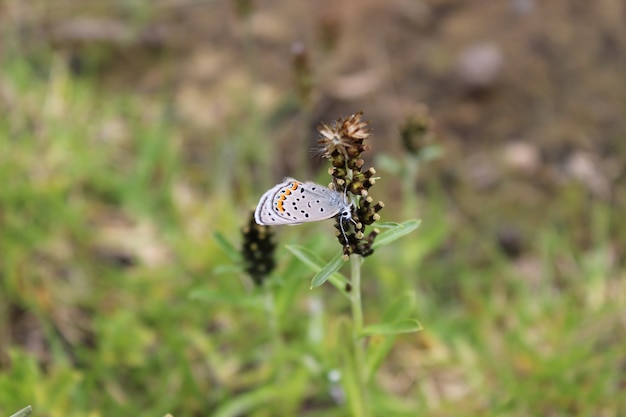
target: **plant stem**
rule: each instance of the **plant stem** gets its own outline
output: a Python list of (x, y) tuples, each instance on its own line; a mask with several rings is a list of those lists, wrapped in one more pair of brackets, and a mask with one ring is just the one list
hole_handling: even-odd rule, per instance
[[(266, 315), (268, 319), (268, 325), (271, 333), (273, 345), (273, 355), (272, 359), (274, 363), (273, 366), (276, 371), (275, 378), (277, 384), (284, 384), (287, 376), (286, 367), (284, 366), (285, 346), (284, 340), (280, 329), (279, 318), (277, 312), (273, 290), (268, 284), (263, 287), (264, 293), (264, 304)], [(276, 403), (281, 415), (285, 414), (291, 405), (290, 401), (283, 401)]]
[(367, 390), (367, 383), (365, 374), (366, 370), (366, 356), (364, 340), (361, 335), (363, 328), (363, 313), (361, 301), (361, 270), (362, 256), (355, 254), (350, 255), (351, 267), (351, 282), (352, 286), (351, 297), (351, 303), (353, 319), (353, 333), (352, 337), (353, 343), (355, 377), (357, 384), (358, 392), (356, 401), (360, 404), (358, 412), (358, 417), (366, 417), (370, 416), (369, 396)]
[(266, 286), (264, 289), (264, 305), (267, 315), (269, 328), (273, 339), (274, 357), (275, 355), (276, 364), (279, 365), (283, 354), (284, 354), (284, 341), (280, 329), (278, 316), (277, 315), (273, 292)]
[(417, 208), (416, 205), (416, 194), (417, 177), (419, 169), (419, 161), (417, 157), (413, 155), (407, 155), (404, 161), (404, 171), (402, 177), (403, 197), (403, 204), (405, 215), (411, 218), (415, 217)]
[(352, 305), (354, 336), (355, 340), (360, 340), (360, 333), (363, 327), (363, 315), (361, 301), (361, 273), (360, 269), (361, 265), (361, 256), (356, 254), (350, 255), (351, 269), (352, 296), (351, 297)]

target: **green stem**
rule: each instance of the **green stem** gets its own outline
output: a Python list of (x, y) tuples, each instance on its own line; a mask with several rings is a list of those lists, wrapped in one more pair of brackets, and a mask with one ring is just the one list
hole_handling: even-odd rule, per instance
[(402, 176), (402, 186), (404, 205), (403, 203), (405, 217), (411, 218), (415, 217), (417, 208), (416, 205), (416, 194), (417, 177), (419, 169), (419, 161), (416, 156), (411, 155), (407, 155), (405, 159), (404, 167), (404, 172)]
[[(285, 343), (280, 329), (279, 318), (277, 312), (274, 294), (269, 285), (265, 285), (263, 289), (264, 291), (264, 305), (268, 322), (268, 326), (271, 333), (273, 345), (273, 354), (272, 359), (274, 364), (273, 366), (276, 371), (275, 375), (276, 381), (278, 385), (283, 384), (287, 376), (286, 369), (284, 365)], [(289, 401), (278, 402), (278, 404), (281, 414), (285, 413), (290, 404)]]
[(275, 360), (277, 365), (280, 365), (280, 361), (284, 352), (284, 341), (281, 333), (274, 299), (274, 295), (271, 290), (265, 286), (264, 291), (265, 308), (268, 319), (268, 325), (273, 339)]
[(363, 328), (363, 315), (361, 301), (361, 283), (360, 285), (361, 277), (361, 256), (356, 254), (350, 255), (351, 267), (351, 279), (352, 287), (351, 296), (352, 305), (354, 336), (355, 340), (360, 340), (360, 333)]
[(350, 257), (351, 265), (351, 282), (352, 286), (351, 297), (351, 303), (353, 319), (353, 336), (352, 334), (354, 357), (354, 367), (355, 377), (357, 384), (358, 392), (356, 400), (356, 404), (360, 405), (355, 411), (355, 415), (362, 417), (366, 417), (370, 416), (369, 396), (367, 391), (366, 370), (366, 359), (365, 342), (361, 335), (363, 328), (364, 321), (361, 300), (361, 269), (362, 257), (353, 253)]

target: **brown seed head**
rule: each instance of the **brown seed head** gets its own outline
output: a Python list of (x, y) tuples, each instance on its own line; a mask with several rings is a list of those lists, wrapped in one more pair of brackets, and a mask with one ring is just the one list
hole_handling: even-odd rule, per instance
[(370, 131), (367, 127), (369, 123), (361, 121), (362, 112), (359, 112), (345, 118), (340, 118), (331, 125), (322, 124), (317, 128), (322, 137), (317, 142), (324, 147), (324, 157), (333, 160), (333, 154), (336, 152), (348, 159), (356, 159), (364, 151), (368, 149), (367, 145), (363, 145), (363, 141), (369, 136)]

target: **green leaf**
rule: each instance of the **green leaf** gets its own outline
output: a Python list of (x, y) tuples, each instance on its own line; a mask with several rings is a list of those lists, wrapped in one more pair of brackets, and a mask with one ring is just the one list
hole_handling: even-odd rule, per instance
[(345, 320), (341, 320), (337, 329), (338, 333), (337, 336), (339, 351), (342, 361), (342, 372), (341, 377), (342, 385), (347, 397), (347, 404), (350, 410), (350, 415), (355, 416), (360, 416), (371, 415), (366, 412), (368, 401), (367, 396), (367, 389), (360, 375), (362, 368), (365, 364), (359, 362), (359, 356), (355, 350), (353, 336), (352, 325)]
[(424, 162), (428, 162), (432, 160), (440, 158), (443, 154), (443, 150), (440, 146), (434, 145), (429, 145), (424, 148), (420, 154), (420, 159)]
[(218, 265), (211, 271), (216, 275), (231, 274), (235, 274), (243, 272), (243, 268), (239, 266), (233, 265)]
[(384, 153), (379, 153), (376, 157), (376, 162), (375, 166), (376, 166), (383, 170), (396, 175), (401, 175), (403, 168), (401, 162), (389, 155)]
[(271, 386), (258, 388), (249, 392), (240, 393), (224, 403), (216, 410), (211, 413), (214, 417), (234, 417), (248, 414), (262, 406), (270, 403), (280, 397), (282, 393), (279, 386), (269, 385)]
[(242, 261), (242, 257), (240, 251), (236, 248), (219, 232), (214, 232), (214, 237), (216, 241), (220, 247), (225, 253), (231, 261), (237, 263)]
[(392, 335), (404, 333), (409, 333), (419, 331), (423, 328), (419, 322), (414, 319), (406, 319), (401, 321), (393, 323), (381, 323), (367, 326), (362, 330), (361, 335)]
[(394, 228), (401, 227), (400, 223), (394, 222), (377, 222), (375, 225), (376, 228)]
[(375, 249), (382, 246), (386, 245), (406, 235), (416, 229), (421, 224), (421, 220), (410, 220), (402, 223), (397, 227), (389, 229), (379, 234), (374, 242), (373, 247)]
[[(393, 346), (397, 333), (382, 335), (382, 340), (369, 345), (367, 359), (367, 369), (366, 374), (368, 378), (375, 373), (391, 350)], [(408, 319), (413, 312), (416, 304), (415, 295), (412, 293), (406, 293), (397, 298), (386, 310), (382, 318), (382, 323), (397, 323), (402, 321)]]
[[(314, 272), (317, 273), (321, 271), (327, 264), (315, 254), (306, 248), (295, 245), (287, 245), (286, 248), (291, 252)], [(338, 272), (334, 272), (328, 277), (328, 281), (344, 293), (344, 295), (350, 296), (346, 290), (346, 286), (348, 282), (347, 278)]]
[(331, 275), (338, 271), (343, 266), (345, 262), (343, 258), (341, 253), (339, 253), (316, 274), (313, 278), (311, 284), (311, 288), (315, 288), (322, 285), (329, 279)]
[(17, 412), (11, 416), (9, 417), (25, 417), (30, 415), (32, 411), (32, 407), (30, 405)]
[(319, 272), (323, 267), (324, 263), (322, 259), (308, 249), (304, 247), (296, 245), (286, 245), (286, 248), (291, 252), (306, 265), (315, 272)]

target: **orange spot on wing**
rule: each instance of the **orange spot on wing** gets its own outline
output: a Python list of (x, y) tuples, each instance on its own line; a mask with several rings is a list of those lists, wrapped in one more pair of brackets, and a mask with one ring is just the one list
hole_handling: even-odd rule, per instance
[(285, 192), (281, 194), (277, 202), (277, 207), (280, 212), (284, 212), (284, 210), (283, 203), (287, 196), (289, 195), (298, 188), (299, 184), (296, 180), (294, 182), (291, 188), (289, 188), (285, 189)]
[(278, 208), (280, 212), (284, 212), (283, 202), (285, 199), (285, 194), (281, 194), (281, 195), (278, 200), (277, 204), (277, 208)]

